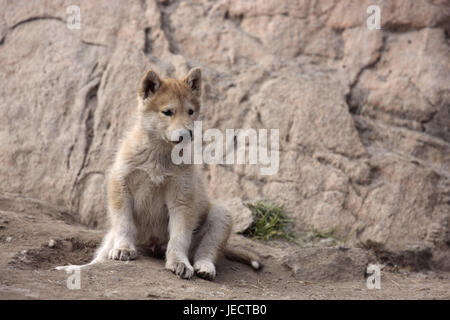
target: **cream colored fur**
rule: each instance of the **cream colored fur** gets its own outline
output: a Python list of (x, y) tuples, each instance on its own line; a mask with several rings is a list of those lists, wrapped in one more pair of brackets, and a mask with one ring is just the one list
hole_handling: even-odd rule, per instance
[[(165, 251), (166, 261), (165, 267), (181, 277), (188, 279), (195, 273), (202, 278), (213, 280), (216, 274), (215, 264), (220, 252), (224, 252), (227, 256), (249, 264), (257, 270), (261, 266), (257, 256), (231, 250), (225, 248), (231, 229), (231, 220), (228, 211), (219, 205), (210, 202), (202, 182), (201, 176), (195, 165), (175, 165), (171, 159), (171, 151), (176, 141), (171, 141), (172, 134), (177, 131), (188, 135), (200, 112), (201, 70), (197, 68), (190, 71), (184, 79), (179, 80), (171, 79), (161, 80), (154, 71), (148, 71), (141, 81), (138, 90), (138, 112), (137, 121), (122, 142), (109, 175), (108, 192), (108, 214), (111, 226), (92, 262), (86, 266), (108, 259), (121, 260), (129, 260), (137, 258), (137, 245), (145, 246), (155, 251)], [(59, 269), (69, 269), (77, 266), (59, 267)], [(168, 109), (172, 114), (168, 115)]]

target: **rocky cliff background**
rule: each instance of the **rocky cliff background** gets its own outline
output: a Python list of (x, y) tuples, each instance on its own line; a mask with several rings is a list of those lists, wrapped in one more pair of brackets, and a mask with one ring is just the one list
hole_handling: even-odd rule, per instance
[[(195, 66), (203, 68), (203, 91), (204, 127), (229, 128), (280, 128), (280, 171), (274, 176), (261, 176), (255, 166), (205, 166), (205, 176), (212, 196), (221, 200), (239, 196), (242, 200), (269, 199), (285, 205), (300, 230), (334, 230), (335, 237), (353, 245), (363, 244), (385, 254), (422, 265), (450, 269), (450, 0), (375, 0), (371, 1), (333, 0), (273, 0), (183, 1), (179, 0), (103, 1), (49, 1), (1, 0), (0, 8), (0, 210), (19, 211), (70, 218), (100, 229), (105, 223), (105, 177), (120, 138), (134, 117), (137, 81), (148, 67), (164, 76), (179, 77)], [(381, 7), (381, 30), (368, 30), (366, 8), (373, 3)], [(80, 6), (80, 30), (67, 28), (69, 5)]]

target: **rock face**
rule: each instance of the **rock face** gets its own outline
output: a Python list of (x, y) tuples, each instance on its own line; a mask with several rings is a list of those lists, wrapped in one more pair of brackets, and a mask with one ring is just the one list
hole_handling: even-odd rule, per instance
[[(137, 81), (148, 67), (154, 68), (163, 76), (183, 76), (192, 66), (202, 66), (204, 82), (204, 127), (227, 128), (280, 128), (280, 165), (278, 174), (262, 177), (254, 165), (216, 165), (204, 168), (211, 193), (214, 198), (271, 199), (284, 204), (296, 219), (298, 229), (335, 229), (335, 236), (353, 243), (372, 241), (393, 252), (425, 247), (433, 252), (432, 258), (440, 268), (450, 268), (449, 244), (450, 238), (450, 0), (425, 0), (343, 1), (331, 0), (177, 1), (173, 0), (111, 1), (104, 2), (74, 1), (80, 8), (80, 29), (68, 29), (67, 3), (63, 1), (4, 1), (0, 2), (0, 72), (0, 111), (0, 207), (31, 201), (71, 215), (90, 226), (103, 226), (105, 218), (105, 178), (119, 139), (132, 121), (135, 107)], [(367, 7), (373, 4), (381, 7), (381, 31), (366, 28)]]

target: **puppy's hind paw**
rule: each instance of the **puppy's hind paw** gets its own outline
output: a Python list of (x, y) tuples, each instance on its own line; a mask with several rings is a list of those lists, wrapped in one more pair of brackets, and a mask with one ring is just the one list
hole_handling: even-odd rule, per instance
[(108, 255), (108, 258), (114, 260), (118, 260), (125, 261), (132, 260), (136, 259), (137, 255), (137, 251), (133, 249), (119, 248), (113, 248), (115, 249), (111, 249)]

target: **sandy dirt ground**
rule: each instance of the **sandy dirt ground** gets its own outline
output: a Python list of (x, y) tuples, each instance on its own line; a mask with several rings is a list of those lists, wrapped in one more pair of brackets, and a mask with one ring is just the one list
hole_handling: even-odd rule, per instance
[(368, 290), (364, 276), (350, 281), (302, 281), (293, 277), (292, 272), (280, 261), (280, 252), (286, 252), (292, 244), (282, 243), (271, 244), (249, 240), (240, 236), (233, 236), (232, 242), (251, 247), (263, 256), (264, 266), (263, 270), (256, 272), (244, 265), (223, 259), (218, 263), (216, 280), (212, 282), (195, 277), (189, 281), (180, 279), (165, 269), (163, 260), (148, 256), (141, 255), (139, 259), (130, 262), (110, 261), (80, 272), (80, 289), (68, 289), (67, 284), (69, 274), (53, 269), (58, 265), (86, 263), (90, 260), (103, 235), (103, 231), (89, 229), (72, 221), (69, 217), (42, 214), (38, 215), (30, 215), (24, 212), (0, 211), (0, 299), (450, 299), (450, 274), (437, 272), (395, 272), (381, 271), (381, 290)]

